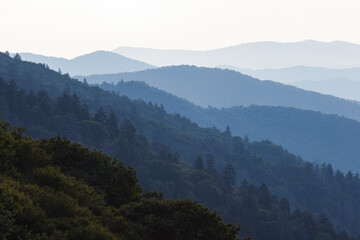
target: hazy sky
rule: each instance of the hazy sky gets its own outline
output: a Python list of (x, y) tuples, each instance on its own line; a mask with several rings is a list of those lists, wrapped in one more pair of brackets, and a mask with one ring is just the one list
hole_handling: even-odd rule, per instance
[(67, 57), (72, 57), (97, 50), (111, 50), (120, 46), (146, 47), (168, 49), (184, 49), (201, 50), (217, 48), (248, 42), (269, 40), (283, 42), (311, 39), (323, 41), (329, 41), (340, 40), (360, 43), (360, 1), (356, 0), (209, 0), (99, 0), (0, 0), (0, 51), (7, 50), (11, 52), (31, 52), (48, 55)]

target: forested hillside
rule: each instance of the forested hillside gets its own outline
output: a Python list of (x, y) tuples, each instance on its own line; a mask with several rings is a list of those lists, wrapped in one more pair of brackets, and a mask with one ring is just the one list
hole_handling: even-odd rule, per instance
[(235, 71), (215, 68), (206, 68), (186, 65), (184, 66), (174, 66), (145, 70), (137, 72), (99, 75), (85, 76), (89, 83), (102, 83), (103, 81), (116, 83), (122, 80), (127, 81), (143, 81), (150, 85), (177, 96), (186, 99), (195, 104), (204, 107), (212, 106), (220, 108), (227, 107), (257, 105), (278, 106), (293, 107), (306, 110), (321, 111), (322, 113), (335, 114), (357, 120), (360, 120), (360, 107), (359, 103), (314, 92), (308, 91), (291, 86), (271, 81), (262, 81), (240, 73)]
[(335, 167), (347, 171), (351, 170), (357, 172), (360, 170), (360, 162), (358, 157), (360, 154), (360, 149), (356, 146), (360, 146), (360, 122), (335, 115), (323, 114), (319, 112), (302, 110), (293, 108), (264, 106), (260, 106), (238, 107), (218, 109), (214, 108), (203, 108), (195, 105), (185, 100), (150, 86), (143, 82), (128, 81), (130, 82), (121, 81), (116, 84), (104, 83), (98, 86), (109, 91), (114, 91), (118, 94), (127, 96), (131, 99), (141, 99), (162, 105), (167, 112), (173, 113), (177, 113), (188, 118), (203, 127), (211, 127), (215, 126), (221, 129), (225, 129), (227, 125), (230, 126), (232, 134), (236, 136), (242, 136), (247, 135), (252, 141), (260, 141), (264, 139), (269, 139), (273, 142), (281, 145), (294, 154), (299, 155), (307, 161), (322, 163), (325, 162), (330, 163)]
[(163, 200), (160, 194), (153, 192), (143, 192), (137, 181), (135, 171), (122, 163), (97, 151), (90, 151), (76, 143), (71, 144), (67, 139), (55, 138), (48, 140), (35, 141), (30, 138), (22, 136), (21, 129), (14, 128), (0, 121), (0, 221), (0, 239), (67, 239), (71, 240), (112, 239), (215, 239), (237, 239), (236, 235), (240, 228), (232, 224), (224, 224), (221, 218), (214, 212), (197, 203), (187, 200)]
[[(268, 141), (250, 143), (246, 138), (233, 137), (229, 129), (223, 132), (216, 129), (203, 129), (182, 116), (167, 114), (162, 107), (140, 101), (134, 101), (76, 81), (48, 69), (43, 65), (24, 62), (1, 54), (0, 73), (5, 80), (1, 82), (0, 95), (3, 117), (15, 124), (29, 129), (26, 133), (38, 138), (54, 136), (58, 134), (69, 137), (73, 141), (79, 141), (91, 148), (101, 149), (136, 169), (142, 186), (146, 189), (163, 191), (166, 198), (189, 198), (200, 202), (213, 209), (217, 209), (220, 215), (228, 222), (234, 222), (243, 226), (242, 236), (250, 235), (263, 239), (296, 239), (296, 236), (315, 236), (308, 233), (308, 224), (315, 227), (311, 228), (314, 234), (326, 235), (328, 239), (338, 239), (340, 235), (336, 234), (325, 216), (308, 218), (309, 214), (296, 209), (282, 224), (279, 219), (281, 202), (287, 206), (286, 201), (279, 200), (286, 197), (294, 209), (301, 207), (309, 210), (314, 214), (327, 214), (337, 230), (346, 229), (352, 234), (358, 234), (359, 184), (359, 176), (350, 172), (345, 177), (343, 173), (333, 170), (331, 165), (317, 166), (303, 161)], [(29, 119), (25, 117), (35, 115), (41, 116)], [(115, 128), (118, 121), (119, 127)]]
[[(4, 218), (0, 219), (2, 224), (1, 236), (11, 240), (21, 236), (27, 239), (107, 239), (144, 239), (230, 239), (234, 239), (239, 229), (233, 224), (223, 224), (222, 219), (199, 204), (186, 200), (162, 200), (161, 194), (150, 192), (141, 193), (134, 170), (111, 158), (97, 151), (90, 151), (80, 145), (58, 137), (47, 140), (34, 141), (27, 137), (22, 136), (22, 131), (0, 121), (0, 140), (2, 160), (0, 178), (1, 201), (0, 211), (4, 213)], [(323, 214), (315, 218), (310, 212), (297, 209), (291, 212), (289, 200), (273, 197), (265, 184), (256, 187), (245, 180), (236, 187), (236, 174), (233, 165), (226, 165), (222, 173), (215, 168), (213, 155), (207, 155), (205, 165), (200, 154), (192, 167), (182, 162), (178, 155), (161, 144), (149, 144), (144, 136), (137, 133), (129, 121), (124, 121), (119, 129), (111, 125), (111, 117), (100, 118), (105, 116), (103, 111), (99, 110), (94, 116), (87, 115), (94, 122), (112, 130), (115, 135), (108, 144), (117, 143), (117, 155), (137, 168), (144, 187), (162, 189), (167, 197), (196, 199), (215, 209), (230, 222), (241, 223), (244, 229), (240, 236), (250, 236), (256, 239), (297, 239), (298, 235), (309, 239), (314, 236), (320, 238), (350, 240), (345, 232), (337, 233), (327, 217)]]

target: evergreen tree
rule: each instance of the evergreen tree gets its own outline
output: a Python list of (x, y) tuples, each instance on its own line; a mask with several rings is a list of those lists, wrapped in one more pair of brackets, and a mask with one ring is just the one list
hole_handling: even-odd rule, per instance
[(113, 111), (111, 110), (107, 119), (107, 125), (114, 129), (118, 129), (118, 121), (119, 123), (118, 119)]
[(208, 154), (207, 153), (206, 160), (206, 170), (209, 174), (211, 176), (216, 179), (217, 173), (215, 166), (215, 160), (213, 156), (214, 155)]
[(249, 145), (249, 139), (248, 135), (245, 135), (244, 138), (243, 142), (244, 142), (245, 147), (248, 147)]
[(233, 138), (233, 152), (237, 154), (242, 154), (244, 151), (244, 147), (243, 142), (241, 138), (242, 137), (236, 136), (234, 137)]
[(259, 202), (264, 209), (271, 210), (272, 208), (272, 200), (270, 194), (270, 192), (267, 186), (264, 183), (260, 185), (259, 190)]
[(30, 91), (27, 96), (27, 103), (31, 105), (32, 106), (38, 105), (37, 104), (37, 99), (33, 91)]
[(136, 131), (135, 127), (134, 127), (129, 119), (125, 119), (122, 123), (120, 129), (120, 133), (127, 137), (128, 140), (134, 139), (136, 136)]
[(223, 176), (225, 187), (228, 190), (232, 190), (236, 183), (236, 173), (234, 167), (232, 165), (228, 164), (225, 168), (223, 174)]
[(57, 108), (60, 113), (60, 114), (64, 115), (65, 113), (69, 112), (69, 111), (71, 107), (71, 101), (70, 96), (66, 93), (68, 92), (63, 91), (61, 96), (57, 98), (56, 104)]
[(21, 61), (21, 57), (17, 52), (14, 56), (14, 60)]
[(94, 119), (99, 122), (105, 124), (107, 121), (107, 115), (104, 109), (100, 106), (94, 116)]
[(201, 155), (199, 154), (195, 161), (194, 165), (194, 169), (199, 170), (204, 170), (204, 163)]
[(45, 113), (50, 113), (52, 106), (52, 101), (49, 96), (47, 92), (43, 90), (39, 92), (38, 92), (37, 96), (37, 100), (40, 107)]
[(227, 125), (225, 131), (226, 136), (232, 137), (231, 136), (231, 131), (229, 125)]
[(347, 172), (349, 173), (346, 174), (346, 178), (349, 182), (350, 181), (354, 178), (352, 171), (351, 170)]

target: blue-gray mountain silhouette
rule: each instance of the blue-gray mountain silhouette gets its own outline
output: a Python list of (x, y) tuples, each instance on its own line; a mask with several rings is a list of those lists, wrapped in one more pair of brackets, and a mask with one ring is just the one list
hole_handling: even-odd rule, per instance
[(256, 140), (271, 139), (274, 143), (279, 144), (308, 161), (315, 161), (319, 163), (328, 162), (334, 166), (345, 171), (351, 170), (356, 171), (360, 171), (360, 162), (358, 156), (360, 156), (360, 122), (342, 117), (334, 115), (323, 114), (319, 112), (302, 110), (286, 107), (255, 106), (245, 107), (236, 107), (223, 109), (207, 108), (207, 109), (197, 106), (186, 100), (175, 96), (150, 86), (143, 82), (128, 81), (130, 82), (121, 81), (116, 84), (102, 83), (100, 87), (110, 91), (114, 91), (121, 95), (125, 95), (132, 99), (142, 99), (146, 101), (150, 101), (154, 104), (163, 105), (166, 111), (179, 114), (187, 117), (201, 126), (206, 127), (211, 127), (215, 126), (221, 129), (225, 129), (228, 124), (233, 135), (237, 135), (241, 136), (248, 135), (251, 140)]
[(307, 110), (319, 111), (330, 114), (335, 114), (353, 119), (360, 120), (360, 106), (358, 102), (354, 102), (339, 98), (314, 92), (308, 91), (291, 86), (271, 81), (261, 81), (235, 71), (209, 68), (201, 68), (193, 66), (174, 66), (129, 73), (125, 73), (102, 75), (95, 75), (86, 77), (89, 83), (102, 83), (103, 81), (116, 83), (122, 79), (126, 81), (132, 80), (145, 82), (152, 86), (156, 87), (167, 92), (188, 100), (193, 103), (204, 107), (211, 106), (220, 108), (227, 107), (257, 105), (279, 106), (292, 107)]
[(229, 47), (212, 50), (204, 51), (170, 50), (165, 50), (142, 48), (137, 48), (121, 47), (114, 50), (114, 52), (158, 66), (177, 65), (185, 64), (190, 65), (213, 67), (221, 65), (231, 65), (237, 67), (254, 69), (281, 68), (302, 65), (309, 66), (335, 68), (347, 68), (360, 66), (360, 45), (351, 43), (338, 41), (332, 42), (323, 42), (308, 40), (306, 41), (285, 43), (271, 42), (259, 42), (247, 43)]
[(24, 60), (39, 63), (43, 63), (47, 64), (50, 68), (57, 71), (59, 68), (64, 73), (68, 73), (73, 76), (74, 75), (84, 75), (95, 74), (110, 73), (127, 72), (138, 71), (150, 68), (153, 68), (153, 66), (143, 62), (128, 58), (112, 52), (102, 51), (98, 51), (91, 53), (74, 58), (69, 60), (64, 58), (49, 57), (30, 53), (20, 53), (21, 58)]

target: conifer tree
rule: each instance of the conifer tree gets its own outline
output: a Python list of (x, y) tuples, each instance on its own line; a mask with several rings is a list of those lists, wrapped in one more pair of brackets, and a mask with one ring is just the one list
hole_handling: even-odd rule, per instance
[(201, 155), (199, 154), (195, 161), (194, 166), (195, 169), (198, 170), (204, 170), (204, 165), (203, 160)]
[(107, 120), (107, 115), (105, 111), (102, 107), (99, 107), (97, 111), (94, 116), (94, 119), (99, 122), (105, 124)]
[(119, 123), (118, 119), (113, 111), (111, 110), (107, 119), (107, 122), (108, 126), (112, 127), (114, 129), (118, 129), (118, 121)]
[(228, 164), (225, 168), (223, 174), (224, 181), (225, 187), (228, 190), (232, 190), (233, 187), (236, 183), (236, 173), (234, 167), (232, 165)]
[(136, 137), (136, 130), (134, 126), (132, 124), (129, 119), (125, 119), (122, 123), (120, 128), (120, 132), (124, 135), (129, 139), (132, 139)]
[(211, 176), (216, 179), (217, 173), (215, 166), (215, 160), (213, 156), (214, 155), (208, 154), (206, 157), (206, 170), (209, 174)]

